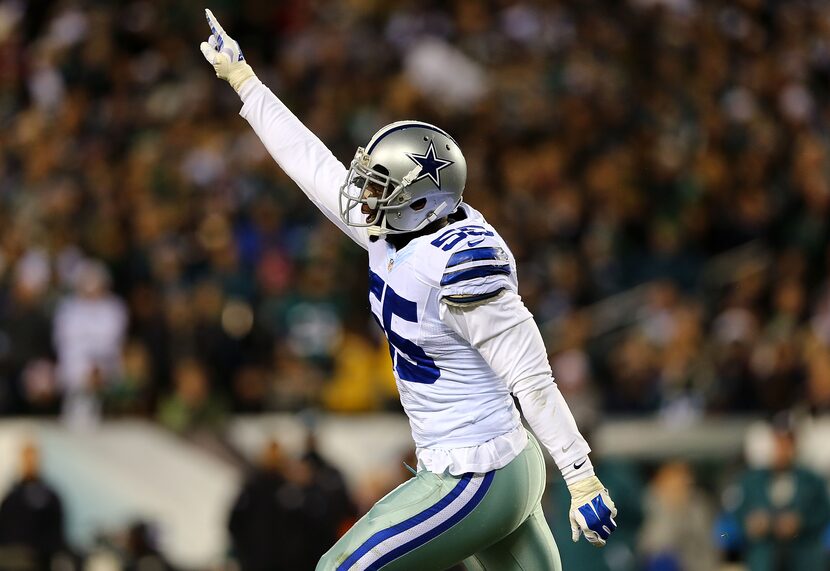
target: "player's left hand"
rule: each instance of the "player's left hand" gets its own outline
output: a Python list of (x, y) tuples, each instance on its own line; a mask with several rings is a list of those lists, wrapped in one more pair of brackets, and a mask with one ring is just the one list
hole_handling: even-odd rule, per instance
[(605, 545), (606, 541), (617, 526), (613, 518), (617, 516), (617, 510), (607, 490), (595, 475), (568, 486), (572, 498), (569, 516), (573, 541), (578, 542), (581, 533), (593, 546), (600, 547)]
[(238, 93), (244, 83), (255, 75), (251, 67), (247, 64), (239, 44), (228, 35), (210, 10), (206, 8), (205, 15), (212, 34), (206, 42), (201, 42), (200, 49), (207, 61), (214, 67), (217, 77), (226, 80)]

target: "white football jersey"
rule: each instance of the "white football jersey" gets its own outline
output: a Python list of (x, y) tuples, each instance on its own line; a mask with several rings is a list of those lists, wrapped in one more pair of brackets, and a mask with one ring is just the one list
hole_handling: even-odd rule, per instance
[(514, 259), (504, 241), (479, 213), (467, 205), (461, 204), (466, 217), (433, 233), (414, 239), (399, 251), (382, 239), (369, 244), (369, 297), (372, 314), (387, 335), (401, 402), (409, 418), (415, 443), (420, 448), (451, 448), (476, 446), (513, 430), (520, 424), (519, 415), (506, 384), (492, 370), (480, 353), (442, 321), (439, 315), (441, 299), (459, 303), (479, 301), (498, 294), (501, 290), (517, 291), (516, 268)]
[(520, 401), (526, 418), (569, 482), (593, 471), (570, 469), (576, 459), (587, 458), (588, 447), (552, 377), (542, 337), (517, 292), (516, 266), (513, 256), (499, 235), (478, 212), (462, 202), (460, 208), (465, 216), (430, 235), (415, 238), (398, 252), (384, 239), (371, 240), (366, 228), (344, 224), (339, 215), (339, 189), (348, 171), (260, 80), (250, 79), (239, 92), (244, 104), (240, 113), (252, 126), (274, 159), (327, 218), (370, 254), (369, 295), (371, 311), (387, 336), (402, 404), (408, 416), (418, 452), (419, 465), (436, 473), (484, 472), (502, 467), (519, 454), (528, 441), (510, 392)]

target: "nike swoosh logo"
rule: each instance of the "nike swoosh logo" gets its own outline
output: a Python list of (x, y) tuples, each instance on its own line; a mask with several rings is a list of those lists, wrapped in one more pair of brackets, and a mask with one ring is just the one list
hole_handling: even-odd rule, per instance
[(574, 465), (573, 466), (575, 470), (577, 470), (579, 469), (586, 463), (587, 459), (586, 459), (579, 463), (580, 464), (574, 463)]
[(476, 240), (469, 240), (467, 243), (468, 246), (472, 247), (477, 245), (483, 242), (486, 239), (483, 237)]
[(563, 453), (565, 453), (571, 448), (575, 441), (573, 441), (566, 447), (562, 447), (561, 449)]

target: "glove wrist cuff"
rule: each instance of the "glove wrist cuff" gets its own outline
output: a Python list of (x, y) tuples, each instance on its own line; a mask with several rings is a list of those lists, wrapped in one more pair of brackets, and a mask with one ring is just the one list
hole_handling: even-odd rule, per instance
[(228, 82), (238, 94), (239, 94), (245, 83), (250, 79), (256, 77), (251, 66), (244, 62), (239, 62), (233, 65), (227, 77)]
[(592, 475), (567, 486), (574, 502), (587, 497), (592, 497), (605, 489), (603, 485), (595, 475)]

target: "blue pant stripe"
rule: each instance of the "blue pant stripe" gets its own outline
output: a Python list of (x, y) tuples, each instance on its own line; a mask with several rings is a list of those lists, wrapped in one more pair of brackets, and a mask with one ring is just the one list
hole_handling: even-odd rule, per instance
[(420, 536), (386, 554), (373, 563), (368, 566), (366, 571), (377, 571), (387, 564), (425, 544), (461, 521), (479, 504), (487, 492), (494, 478), (495, 470), (485, 474), (481, 486), (466, 505), (455, 514), (439, 525)]
[(402, 522), (391, 527), (375, 533), (356, 550), (338, 567), (336, 571), (347, 571), (366, 553), (385, 540), (401, 533), (415, 526), (438, 513), (453, 501), (468, 486), (473, 474), (465, 474), (451, 491), (430, 507)]

